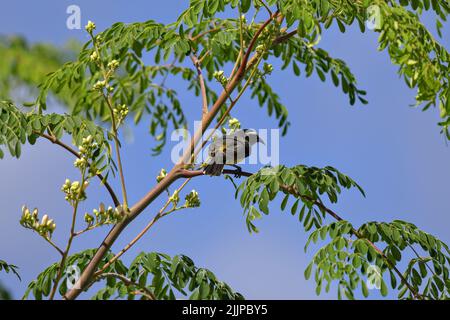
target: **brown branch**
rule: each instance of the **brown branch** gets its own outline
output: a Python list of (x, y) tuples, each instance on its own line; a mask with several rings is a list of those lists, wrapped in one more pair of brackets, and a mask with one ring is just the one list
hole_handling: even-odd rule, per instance
[(274, 38), (273, 45), (276, 45), (280, 43), (284, 42), (293, 36), (297, 34), (297, 30), (294, 30), (280, 36), (275, 39)]
[[(54, 136), (43, 133), (42, 133), (35, 131), (35, 133), (42, 137), (59, 146), (63, 148), (69, 152), (73, 155), (78, 158), (81, 158), (80, 154), (72, 148), (61, 141)], [(96, 176), (100, 179), (102, 183), (105, 187), (110, 195), (113, 202), (116, 207), (120, 205), (120, 203), (113, 189), (109, 184), (104, 178), (102, 174), (96, 174)], [(88, 167), (92, 165), (88, 162)]]
[(195, 54), (191, 54), (191, 59), (197, 71), (198, 76), (198, 80), (200, 85), (202, 100), (202, 119), (205, 117), (208, 112), (208, 101), (205, 83), (205, 80), (203, 76), (202, 71), (199, 60)]

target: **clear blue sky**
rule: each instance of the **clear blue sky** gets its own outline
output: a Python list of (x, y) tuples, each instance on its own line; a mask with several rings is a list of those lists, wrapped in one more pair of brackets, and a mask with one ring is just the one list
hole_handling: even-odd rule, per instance
[[(368, 220), (389, 221), (399, 218), (410, 222), (450, 243), (448, 228), (450, 222), (448, 192), (450, 151), (439, 131), (437, 110), (424, 112), (410, 107), (416, 93), (409, 90), (398, 76), (386, 53), (377, 51), (376, 34), (369, 31), (362, 35), (356, 26), (343, 35), (334, 29), (325, 33), (320, 45), (334, 55), (347, 61), (362, 88), (368, 91), (369, 105), (349, 107), (347, 97), (330, 83), (323, 83), (315, 76), (310, 79), (296, 78), (291, 71), (275, 72), (268, 80), (279, 93), (288, 109), (292, 125), (286, 137), (282, 138), (280, 161), (287, 165), (303, 164), (319, 166), (332, 165), (352, 177), (365, 188), (367, 195), (365, 199), (355, 192), (344, 192), (334, 209), (356, 226)], [(201, 208), (182, 212), (161, 220), (126, 257), (126, 262), (139, 251), (157, 251), (172, 254), (182, 253), (188, 255), (200, 266), (208, 268), (248, 298), (300, 299), (315, 298), (314, 283), (303, 279), (303, 271), (311, 256), (303, 251), (306, 235), (296, 218), (279, 212), (278, 202), (272, 205), (271, 215), (258, 222), (259, 234), (248, 234), (239, 204), (234, 198), (234, 189), (227, 180), (206, 178), (198, 178), (191, 186), (199, 191), (202, 201)], [(37, 235), (21, 228), (19, 222), (21, 204), (39, 208), (56, 219), (59, 229), (54, 239), (62, 244), (69, 217), (69, 210), (59, 189), (66, 177), (77, 178), (70, 155), (42, 140), (35, 148), (26, 147), (20, 160), (7, 159), (0, 162), (0, 258), (19, 266), (23, 279), (21, 283), (13, 277), (0, 272), (0, 279), (19, 298), (29, 281), (59, 257)], [(129, 22), (153, 19), (164, 22), (172, 22), (184, 8), (177, 0), (153, 1), (30, 1), (19, 0), (3, 3), (0, 15), (1, 34), (21, 34), (33, 42), (41, 41), (61, 45), (73, 38), (86, 42), (87, 37), (83, 30), (69, 30), (65, 27), (67, 6), (74, 3), (81, 7), (83, 27), (89, 19), (95, 21), (100, 31), (117, 21)], [(160, 167), (169, 167), (168, 152), (154, 159), (150, 155), (151, 142), (145, 123), (133, 131), (134, 141), (124, 147), (126, 176), (131, 202), (138, 200), (152, 185)], [(245, 127), (276, 128), (276, 120), (267, 118), (265, 110), (258, 107), (257, 102), (244, 97), (234, 116), (238, 117)], [(161, 206), (156, 202), (140, 216), (114, 246), (117, 251), (138, 232)], [(97, 246), (108, 229), (104, 228), (77, 240), (73, 250)], [(84, 210), (92, 210), (99, 199), (107, 199), (106, 194), (94, 183)], [(200, 101), (180, 86), (179, 95), (187, 110), (192, 108), (197, 112)], [(450, 48), (449, 23), (444, 28), (444, 44)], [(336, 298), (335, 290), (321, 298)], [(377, 293), (371, 291), (371, 297), (378, 297)]]

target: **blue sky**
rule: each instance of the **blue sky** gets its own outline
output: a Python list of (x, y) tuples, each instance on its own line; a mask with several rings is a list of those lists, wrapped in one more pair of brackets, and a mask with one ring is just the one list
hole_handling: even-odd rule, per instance
[[(318, 166), (332, 165), (353, 178), (366, 189), (367, 199), (352, 191), (344, 192), (334, 209), (356, 226), (369, 220), (388, 221), (400, 219), (409, 221), (449, 243), (448, 225), (450, 221), (447, 183), (450, 178), (448, 167), (450, 152), (438, 126), (438, 112), (434, 110), (423, 112), (410, 106), (414, 101), (415, 92), (408, 89), (398, 76), (386, 53), (377, 51), (376, 34), (369, 31), (362, 35), (356, 26), (343, 35), (333, 28), (324, 35), (319, 46), (328, 50), (332, 56), (344, 59), (353, 71), (360, 87), (368, 91), (369, 105), (349, 106), (347, 97), (330, 83), (323, 83), (315, 76), (309, 79), (295, 77), (293, 72), (276, 70), (268, 79), (288, 109), (291, 126), (287, 136), (281, 139), (280, 162), (287, 165), (304, 164)], [(139, 251), (157, 251), (172, 254), (182, 253), (191, 257), (197, 265), (208, 268), (247, 298), (300, 299), (315, 299), (314, 282), (304, 280), (303, 271), (312, 254), (305, 254), (303, 248), (307, 236), (297, 219), (279, 211), (278, 203), (271, 205), (271, 214), (258, 222), (260, 234), (248, 234), (238, 201), (234, 201), (234, 189), (228, 180), (203, 177), (190, 183), (188, 189), (194, 188), (200, 192), (202, 208), (183, 211), (160, 221), (123, 260), (128, 261)], [(72, 166), (73, 159), (63, 151), (42, 140), (33, 148), (25, 147), (21, 160), (7, 158), (0, 162), (0, 205), (0, 258), (19, 266), (23, 281), (1, 272), (0, 279), (19, 298), (29, 281), (59, 257), (37, 235), (21, 228), (19, 222), (21, 204), (36, 207), (55, 218), (58, 224), (55, 240), (62, 244), (65, 236), (69, 218), (69, 209), (59, 189), (66, 177), (76, 179), (78, 174)], [(185, 7), (178, 1), (44, 1), (34, 2), (20, 0), (3, 4), (0, 16), (1, 34), (20, 34), (33, 42), (41, 41), (61, 45), (73, 38), (86, 42), (87, 36), (83, 30), (66, 29), (66, 6), (74, 4), (80, 5), (83, 25), (90, 19), (102, 30), (117, 21), (130, 22), (152, 19), (164, 22), (172, 22)], [(137, 201), (152, 185), (159, 169), (170, 166), (169, 150), (155, 159), (150, 156), (152, 143), (144, 123), (134, 130), (132, 142), (123, 147), (126, 179), (131, 202)], [(232, 115), (239, 118), (245, 127), (276, 129), (277, 121), (266, 116), (266, 111), (245, 96)], [(160, 207), (162, 203), (154, 203), (136, 220), (114, 246), (117, 251), (137, 234)], [(105, 228), (79, 238), (74, 245), (74, 251), (97, 246), (107, 232)], [(108, 197), (96, 182), (90, 188), (90, 198), (83, 206), (83, 210), (92, 210), (99, 201)], [(198, 113), (200, 101), (180, 85), (179, 96), (187, 111), (191, 108)], [(449, 23), (444, 26), (444, 46), (450, 47)], [(336, 298), (334, 290), (320, 298)], [(169, 79), (168, 85), (179, 85), (175, 79)], [(248, 170), (256, 171), (258, 166), (246, 166)], [(377, 292), (371, 292), (371, 297), (378, 297)], [(432, 26), (432, 19), (425, 19)]]

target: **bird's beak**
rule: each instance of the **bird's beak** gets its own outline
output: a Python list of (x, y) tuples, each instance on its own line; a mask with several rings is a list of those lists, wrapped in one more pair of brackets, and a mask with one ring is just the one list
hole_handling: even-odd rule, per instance
[(258, 142), (263, 144), (266, 145), (265, 141), (261, 138), (258, 136)]

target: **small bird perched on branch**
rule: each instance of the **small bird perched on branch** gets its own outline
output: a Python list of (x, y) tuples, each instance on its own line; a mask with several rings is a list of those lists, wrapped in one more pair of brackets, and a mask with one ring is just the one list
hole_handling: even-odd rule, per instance
[(238, 170), (237, 177), (242, 169), (236, 164), (248, 157), (251, 153), (251, 149), (253, 145), (259, 142), (266, 144), (259, 136), (255, 130), (251, 129), (243, 129), (241, 130), (237, 130), (232, 133), (221, 136), (216, 139), (210, 144), (208, 152), (209, 157), (204, 168), (204, 174), (214, 176), (218, 176), (222, 174), (222, 171), (225, 165), (229, 165), (234, 167)]

